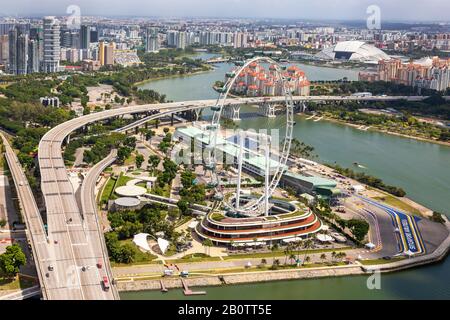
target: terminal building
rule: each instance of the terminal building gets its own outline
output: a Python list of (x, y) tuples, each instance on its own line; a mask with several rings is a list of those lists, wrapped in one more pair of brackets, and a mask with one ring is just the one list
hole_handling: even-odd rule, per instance
[(272, 245), (276, 243), (285, 243), (293, 241), (297, 241), (314, 235), (322, 229), (322, 224), (319, 218), (308, 208), (300, 203), (296, 204), (284, 201), (276, 200), (271, 200), (270, 216), (264, 216), (247, 218), (239, 217), (233, 217), (215, 212), (209, 214), (196, 226), (195, 231), (198, 236), (202, 239), (209, 239), (216, 245), (235, 247), (255, 247), (267, 245)]
[[(340, 193), (340, 190), (336, 188), (337, 184), (334, 180), (326, 179), (321, 177), (299, 174), (286, 170), (279, 183), (283, 186), (288, 186), (294, 188), (298, 194), (305, 193), (325, 198), (337, 197)], [(194, 126), (179, 128), (175, 131), (174, 139), (182, 142), (190, 147), (193, 138), (196, 146), (203, 149), (209, 142), (209, 133), (201, 128)], [(244, 171), (250, 174), (262, 177), (265, 177), (265, 157), (260, 154), (256, 154), (249, 151), (248, 147), (253, 148), (250, 141), (246, 141), (243, 162), (242, 166)], [(239, 146), (236, 142), (236, 136), (225, 139), (219, 136), (217, 137), (216, 148), (219, 152), (223, 152), (227, 159), (230, 159), (236, 167), (238, 162)], [(278, 161), (274, 159), (270, 159), (270, 172), (274, 173), (279, 165)]]

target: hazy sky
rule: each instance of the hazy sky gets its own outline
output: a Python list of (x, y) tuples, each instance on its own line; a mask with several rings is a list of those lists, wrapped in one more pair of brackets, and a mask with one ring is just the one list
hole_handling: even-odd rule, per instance
[(381, 20), (435, 21), (439, 20), (444, 21), (449, 21), (450, 0), (0, 0), (0, 14), (7, 15), (43, 15), (47, 14), (58, 15), (64, 15), (68, 6), (74, 4), (80, 6), (83, 15), (122, 16), (201, 17), (239, 17), (309, 19), (348, 19), (365, 20), (367, 16), (366, 10), (369, 5), (377, 5), (381, 8)]

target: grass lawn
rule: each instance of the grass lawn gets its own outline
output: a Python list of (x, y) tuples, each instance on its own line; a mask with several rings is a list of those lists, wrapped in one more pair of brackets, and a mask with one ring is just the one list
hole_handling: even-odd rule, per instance
[(127, 182), (131, 181), (132, 180), (134, 179), (131, 177), (126, 176), (121, 173), (115, 186), (115, 188), (122, 187), (120, 186), (125, 186)]
[(11, 279), (5, 278), (0, 276), (0, 291), (3, 290), (12, 290), (23, 289), (31, 287), (35, 285), (35, 281), (32, 280), (28, 278), (26, 278), (22, 276), (18, 276), (13, 279)]
[(124, 161), (124, 165), (127, 166), (134, 165), (135, 163), (136, 156), (135, 153), (132, 153), (129, 158)]
[(391, 195), (386, 194), (382, 197), (375, 197), (372, 199), (379, 201), (384, 202), (389, 205), (397, 208), (411, 214), (419, 216), (422, 216), (419, 210), (418, 210), (406, 203), (395, 197)]
[(403, 260), (406, 258), (404, 257), (396, 257), (389, 260), (381, 259), (361, 260), (360, 261), (361, 264), (366, 265), (371, 265), (386, 264)]
[(130, 238), (126, 240), (123, 240), (119, 241), (121, 245), (127, 244), (131, 244), (136, 250), (135, 259), (132, 263), (128, 264), (119, 263), (113, 262), (111, 262), (111, 265), (115, 267), (126, 266), (136, 265), (143, 264), (150, 264), (155, 262), (153, 262), (157, 257), (157, 256), (150, 253), (143, 252), (137, 248)]
[(167, 264), (168, 263), (183, 263), (198, 262), (214, 261), (218, 261), (222, 260), (218, 257), (211, 257), (203, 253), (196, 253), (194, 254), (188, 255), (184, 257), (179, 259), (165, 260)]
[(107, 203), (110, 198), (114, 188), (114, 186), (117, 180), (113, 178), (110, 177), (104, 187), (103, 190), (101, 197), (101, 203)]

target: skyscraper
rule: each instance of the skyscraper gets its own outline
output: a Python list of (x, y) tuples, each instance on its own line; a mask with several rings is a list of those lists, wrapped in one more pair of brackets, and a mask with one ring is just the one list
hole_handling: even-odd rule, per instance
[(91, 41), (91, 33), (90, 26), (84, 25), (82, 25), (80, 31), (80, 49), (89, 49), (89, 48)]
[(8, 72), (12, 74), (17, 74), (17, 49), (18, 31), (15, 27), (9, 31), (8, 35), (9, 41), (9, 55)]
[(23, 75), (27, 74), (28, 62), (28, 35), (26, 34), (21, 34), (18, 36), (17, 43), (17, 69), (15, 74), (19, 75)]
[(39, 44), (40, 44), (38, 40), (30, 40), (28, 44), (28, 65), (27, 72), (30, 73), (34, 73), (39, 72), (40, 66), (39, 52), (40, 48)]
[(45, 17), (43, 21), (44, 37), (43, 35), (44, 43), (43, 72), (59, 72), (60, 54), (60, 28), (59, 21), (53, 17)]

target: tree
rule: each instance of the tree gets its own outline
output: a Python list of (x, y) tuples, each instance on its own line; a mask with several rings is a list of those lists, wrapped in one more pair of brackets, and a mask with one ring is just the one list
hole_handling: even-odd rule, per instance
[(119, 262), (129, 264), (127, 263), (131, 263), (134, 261), (136, 252), (135, 249), (132, 244), (128, 243), (126, 243), (120, 247), (118, 261)]
[(142, 164), (144, 161), (144, 156), (141, 154), (137, 154), (135, 159), (137, 168), (141, 168)]
[(303, 243), (303, 247), (305, 250), (305, 254), (304, 261), (302, 263), (303, 265), (306, 259), (306, 256), (308, 252), (308, 250), (312, 247), (313, 243), (313, 240), (311, 239), (306, 239), (306, 241), (305, 239)]
[(333, 261), (333, 263), (335, 259), (337, 254), (334, 250), (331, 254), (331, 256)]
[(163, 129), (163, 130), (166, 135), (169, 133), (170, 129), (166, 127)]
[(150, 155), (148, 159), (148, 163), (152, 170), (153, 172), (156, 169), (160, 162), (160, 160), (158, 156), (154, 155)]
[(320, 257), (321, 260), (324, 261), (326, 260), (326, 254), (324, 253), (322, 253)]
[(5, 253), (0, 255), (0, 271), (7, 276), (11, 277), (16, 276), (19, 271), (20, 267), (26, 264), (26, 257), (21, 247), (17, 243), (7, 247)]
[(182, 214), (183, 215), (187, 215), (189, 212), (189, 202), (183, 199), (182, 199), (178, 201), (177, 205), (179, 209)]
[(2, 228), (6, 226), (7, 222), (5, 219), (1, 219), (0, 222), (0, 227)]

